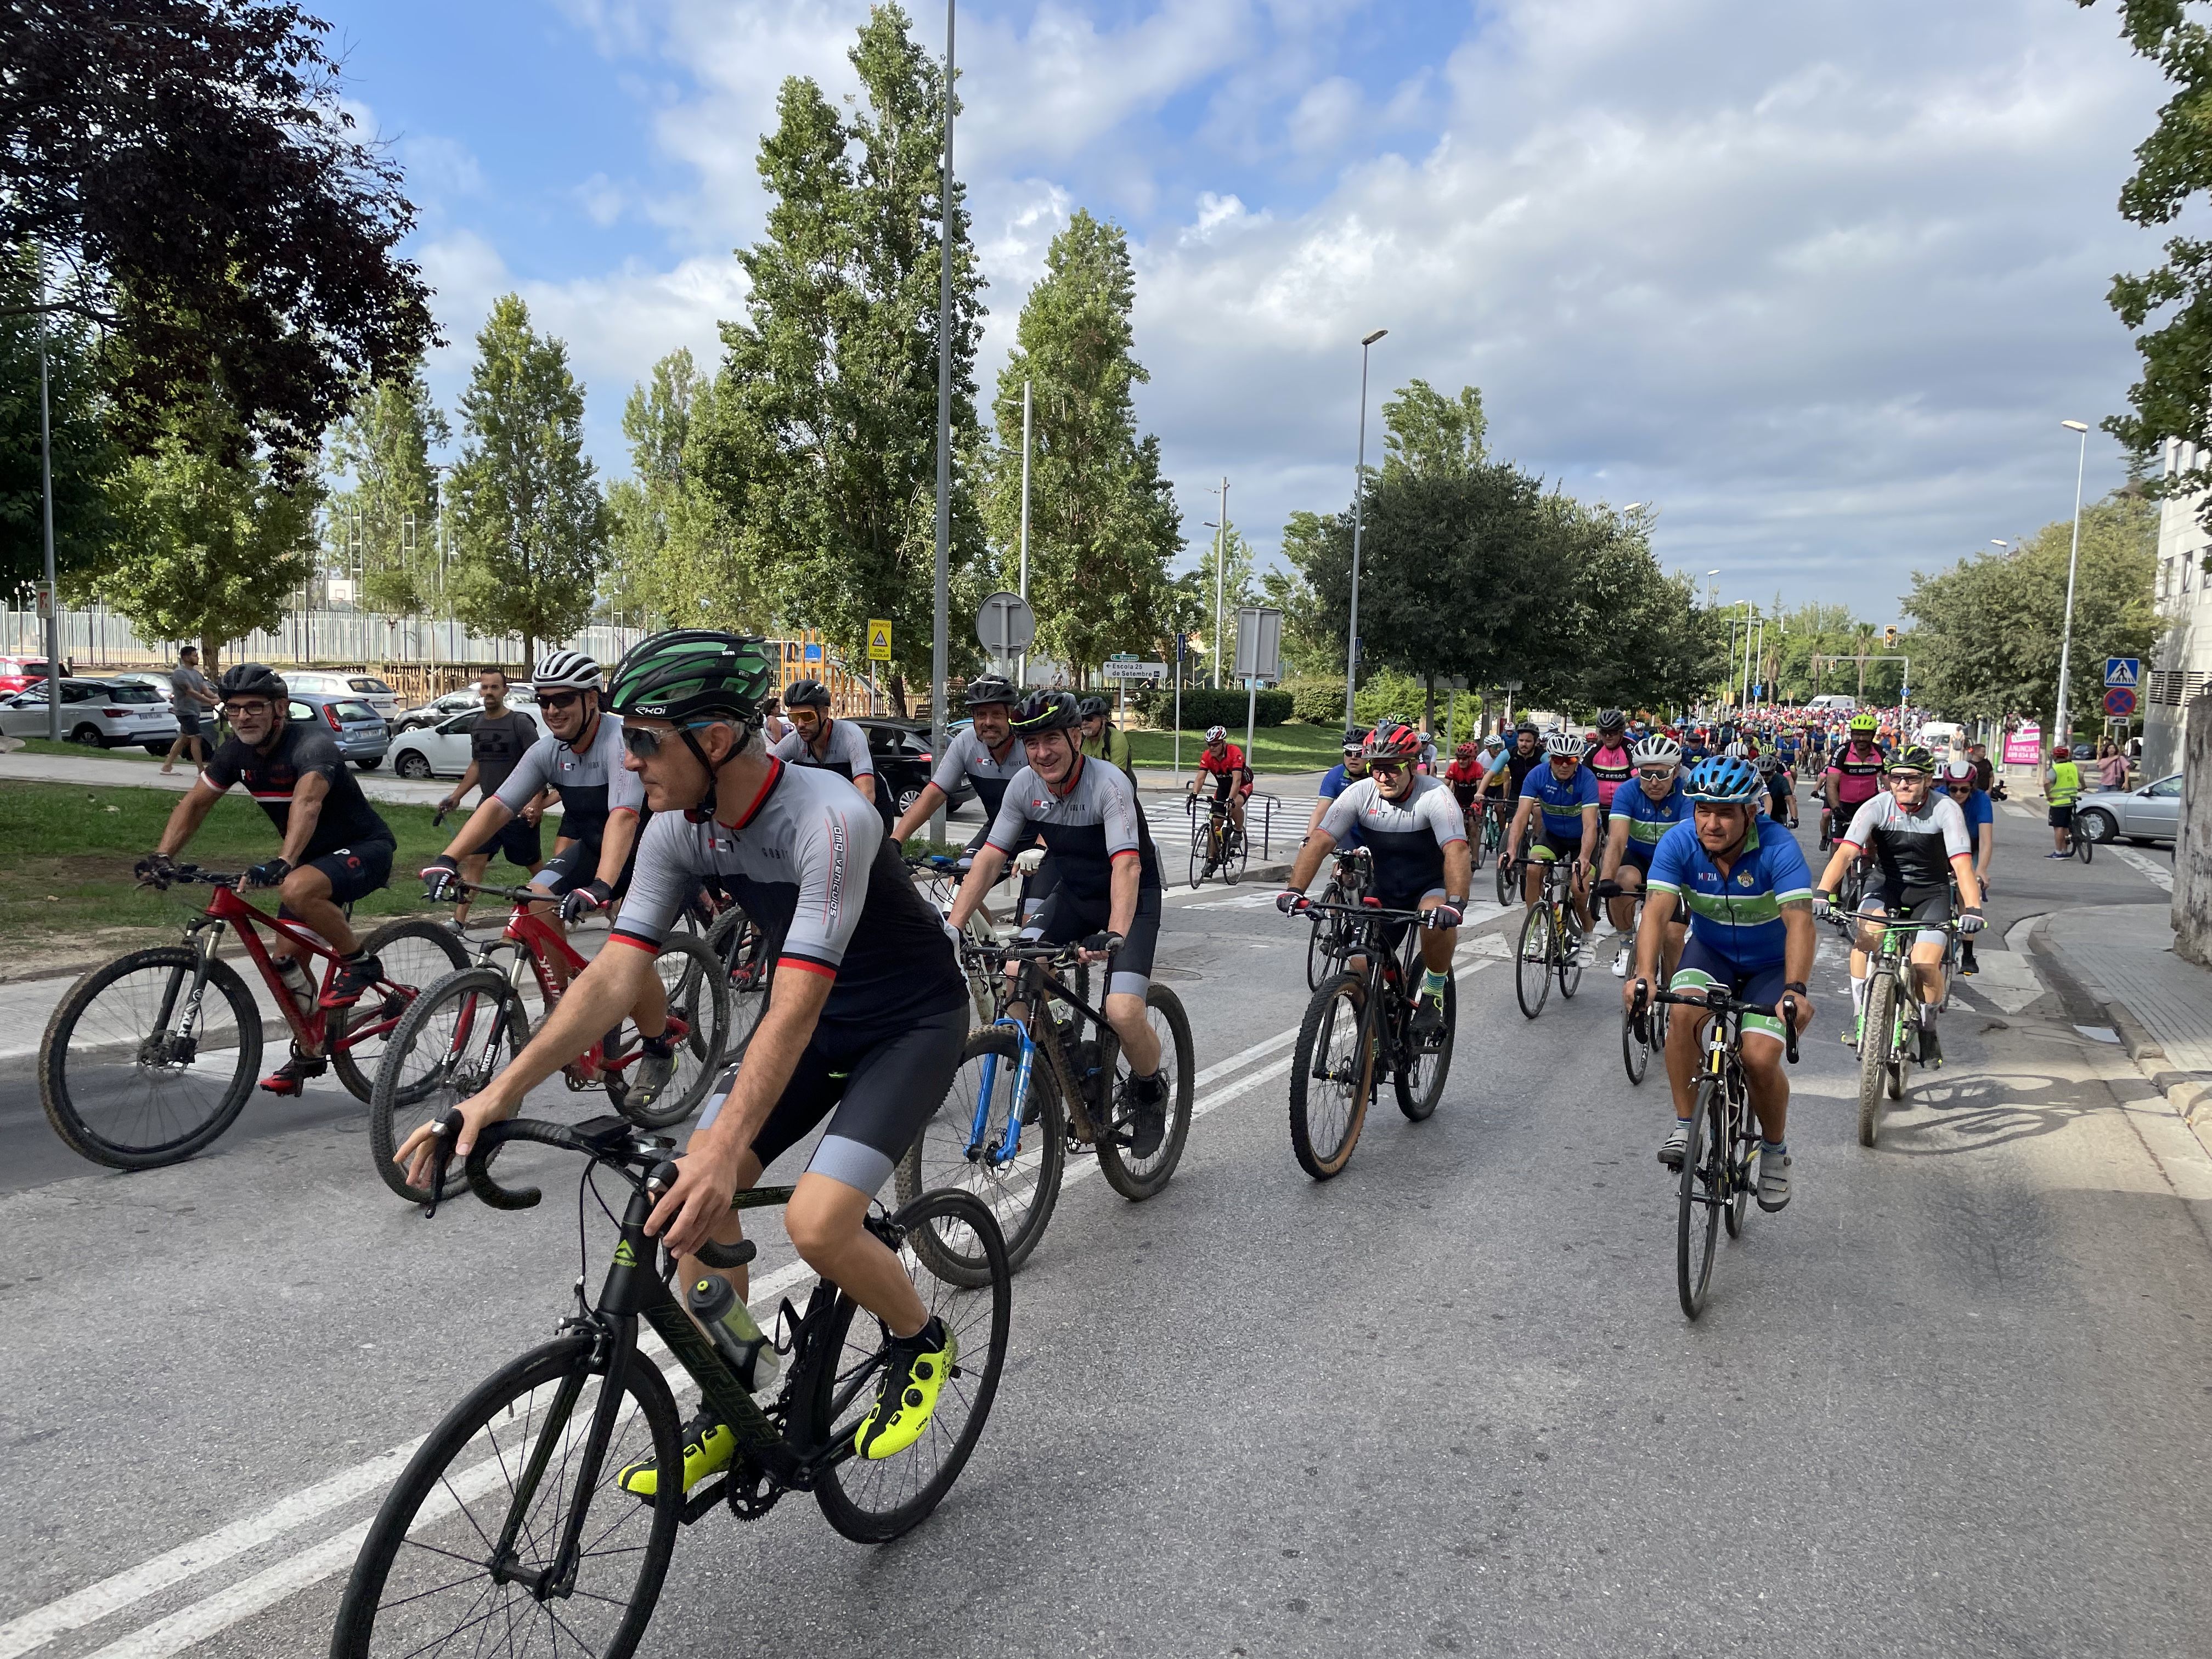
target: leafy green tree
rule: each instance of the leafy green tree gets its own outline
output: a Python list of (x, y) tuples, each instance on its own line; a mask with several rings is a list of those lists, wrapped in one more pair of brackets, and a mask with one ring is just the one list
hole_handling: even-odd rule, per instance
[(1029, 543), (1030, 594), (1039, 617), (1038, 651), (1082, 672), (1116, 650), (1154, 649), (1171, 630), (1164, 609), (1170, 560), (1181, 546), (1180, 517), (1170, 483), (1161, 476), (1158, 438), (1137, 434), (1132, 389), (1150, 378), (1133, 354), (1134, 279), (1123, 230), (1079, 209), (1049, 246), (1044, 274), (1024, 301), (1013, 350), (999, 378), (994, 411), (998, 443), (990, 461), (982, 512), (1008, 576), (1014, 570), (1022, 505), (1023, 387), (1030, 386), (1032, 417)]
[(592, 615), (608, 537), (608, 515), (592, 463), (583, 452), (583, 389), (569, 371), (564, 343), (534, 332), (523, 300), (512, 293), (498, 300), (477, 338), (478, 359), (460, 403), (464, 447), (451, 479), (454, 563), (451, 587), (455, 615), (478, 632), (520, 635), (527, 657), (536, 656), (538, 642), (568, 637)]
[[(858, 661), (870, 617), (894, 623), (893, 699), (903, 709), (906, 677), (928, 673), (933, 600), (937, 347), (940, 240), (948, 216), (940, 166), (945, 93), (942, 70), (913, 40), (905, 13), (888, 3), (873, 8), (850, 55), (861, 87), (848, 117), (811, 79), (787, 78), (780, 91), (778, 128), (762, 143), (757, 166), (772, 201), (764, 239), (738, 256), (751, 283), (745, 319), (722, 324), (726, 359), (699, 462), (708, 487), (729, 517), (739, 563), (762, 572), (782, 614), (817, 629)], [(951, 558), (957, 597), (973, 592), (965, 575), (986, 544), (967, 464), (981, 451), (972, 367), (981, 331), (981, 282), (957, 185), (949, 217), (954, 248), (952, 333), (954, 454)], [(956, 615), (950, 628), (956, 648), (969, 623)]]
[(439, 483), (428, 459), (430, 447), (451, 441), (451, 427), (434, 404), (419, 370), (405, 378), (378, 381), (365, 391), (329, 443), (330, 470), (352, 478), (352, 488), (331, 493), (326, 524), (331, 542), (343, 554), (360, 556), (364, 608), (391, 617), (418, 616), (432, 611), (441, 597), (442, 581), (435, 531)]
[[(2055, 712), (2073, 521), (2053, 521), (2012, 552), (1979, 552), (1935, 574), (1917, 573), (1905, 609), (1919, 624), (1913, 631), (1915, 700), (1958, 720), (2033, 715), (2051, 739)], [(2156, 510), (2142, 492), (2124, 489), (2083, 510), (2075, 599), (2069, 694), (2069, 714), (2093, 718), (2101, 698), (2103, 659), (2109, 655), (2148, 656), (2158, 626), (2152, 586), (2155, 562)]]
[[(58, 570), (65, 573), (102, 562), (116, 528), (109, 487), (124, 458), (109, 436), (94, 340), (85, 324), (64, 316), (45, 319), (53, 471), (55, 548)], [(44, 557), (42, 446), (40, 399), (40, 316), (34, 309), (37, 275), (33, 256), (0, 257), (0, 587), (41, 579)]]
[(1425, 380), (1416, 378), (1382, 406), (1386, 434), (1382, 474), (1386, 480), (1407, 474), (1429, 478), (1464, 476), (1486, 460), (1487, 421), (1479, 388), (1463, 386), (1456, 399), (1447, 399)]
[[(280, 475), (260, 458), (236, 459), (246, 447), (237, 416), (211, 392), (174, 410), (149, 453), (133, 458), (118, 481), (115, 495), (121, 530), (106, 562), (64, 584), (65, 595), (79, 604), (94, 593), (132, 623), (144, 639), (197, 641), (205, 670), (215, 671), (222, 642), (253, 630), (277, 627), (286, 598), (305, 580), (312, 566), (320, 491), (311, 468), (295, 465)], [(284, 476), (304, 480), (287, 489)]]

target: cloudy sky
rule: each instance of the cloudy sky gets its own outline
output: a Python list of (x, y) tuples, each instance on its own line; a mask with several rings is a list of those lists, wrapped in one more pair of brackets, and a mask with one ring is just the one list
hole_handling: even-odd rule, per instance
[[(2061, 0), (969, 0), (959, 18), (963, 117), (956, 142), (989, 282), (985, 401), (1050, 236), (1079, 205), (1126, 227), (1138, 262), (1141, 419), (1159, 434), (1192, 537), (1226, 474), (1233, 521), (1266, 547), (1288, 513), (1348, 500), (1363, 334), (1378, 327), (1373, 402), (1408, 377), (1483, 388), (1495, 450), (1589, 499), (1656, 502), (1661, 556), (1736, 597), (1838, 599), (1886, 620), (1911, 573), (2069, 512), (2075, 447), (2057, 422), (2122, 408), (2136, 359), (2104, 297), (2112, 273), (2150, 263), (2155, 242), (2118, 221), (2113, 204), (2163, 84), (2118, 41), (2113, 9)], [(840, 91), (864, 0), (322, 0), (357, 104), (404, 162), (422, 220), (415, 244), (454, 347), (433, 363), (433, 387), (449, 406), (489, 300), (512, 288), (572, 347), (602, 468), (621, 473), (620, 402), (658, 355), (682, 344), (708, 361), (744, 289), (730, 250), (758, 236), (764, 205), (752, 159), (782, 76), (806, 74)], [(2122, 478), (2118, 449), (2094, 433), (2087, 454), (2091, 495)], [(924, 9), (918, 31), (941, 52), (943, 11)]]

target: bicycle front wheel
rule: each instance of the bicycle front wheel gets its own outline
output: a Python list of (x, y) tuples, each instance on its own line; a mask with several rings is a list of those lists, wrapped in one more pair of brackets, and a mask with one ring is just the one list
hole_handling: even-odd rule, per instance
[(1571, 999), (1578, 989), (1583, 972), (1583, 932), (1570, 902), (1562, 906), (1557, 933), (1559, 953), (1557, 967), (1557, 974), (1563, 997)]
[(1700, 1086), (1690, 1127), (1679, 1183), (1677, 1237), (1678, 1296), (1686, 1316), (1693, 1320), (1699, 1316), (1705, 1300), (1720, 1227), (1727, 1159), (1730, 1155), (1719, 1090), (1710, 1079)]
[[(385, 1498), (358, 1554), (336, 1619), (332, 1659), (398, 1659), (429, 1651), (575, 1652), (623, 1659), (638, 1647), (661, 1588), (683, 1504), (678, 1481), (662, 1480), (659, 1498), (642, 1500), (611, 1485), (619, 1468), (650, 1455), (663, 1471), (681, 1466), (681, 1433), (674, 1402), (658, 1368), (631, 1350), (605, 1453), (592, 1468), (586, 1448), (605, 1369), (592, 1357), (595, 1337), (577, 1333), (520, 1357), (485, 1381), (429, 1435)], [(585, 1509), (571, 1570), (552, 1574), (578, 1507)]]
[(1194, 890), (1200, 885), (1206, 876), (1211, 872), (1212, 865), (1207, 854), (1211, 836), (1210, 829), (1194, 825), (1190, 843), (1188, 864), (1188, 884)]
[[(1409, 1031), (1402, 1064), (1393, 1069), (1394, 1087), (1401, 1112), (1410, 1121), (1425, 1121), (1436, 1110), (1450, 1065), (1455, 1033), (1456, 977), (1448, 977), (1443, 995), (1442, 1029), (1426, 1038)], [(1411, 972), (1418, 975), (1419, 958), (1416, 954)], [(1419, 981), (1409, 976), (1409, 984)]]
[(404, 1012), (423, 989), (467, 964), (467, 955), (451, 927), (420, 917), (393, 921), (368, 935), (362, 948), (380, 963), (382, 970), (376, 983), (353, 1008), (330, 1016), (332, 1069), (340, 1081), (358, 1100), (369, 1103), (384, 1050)]
[(1501, 848), (1494, 880), (1497, 901), (1502, 906), (1509, 905), (1511, 901), (1512, 873), (1511, 869)]
[(1896, 981), (1892, 974), (1878, 966), (1869, 972), (1861, 1025), (1857, 1127), (1859, 1145), (1870, 1148), (1877, 1146), (1881, 1104), (1890, 1060), (1894, 1025)]
[[(1136, 1158), (1117, 1129), (1102, 1135), (1095, 1146), (1103, 1176), (1118, 1194), (1134, 1202), (1156, 1195), (1169, 1182), (1183, 1151), (1190, 1124), (1194, 1098), (1194, 1045), (1187, 1014), (1175, 992), (1154, 981), (1146, 992), (1146, 1020), (1160, 1048), (1169, 1088), (1168, 1119), (1162, 1139), (1148, 1158)], [(1113, 1100), (1118, 1102), (1131, 1074), (1127, 1057), (1109, 1027), (1101, 1036), (1102, 1059), (1111, 1057), (1108, 1070)]]
[[(427, 1203), (432, 1194), (407, 1182), (404, 1170), (392, 1161), (398, 1148), (421, 1125), (435, 1120), (488, 1085), (529, 1040), (529, 1018), (520, 995), (499, 969), (482, 965), (448, 975), (416, 997), (386, 1043), (369, 1100), (369, 1147), (377, 1175), (394, 1194), (413, 1203)], [(459, 1162), (450, 1168), (439, 1198), (454, 1197), (466, 1184)]]
[(2070, 836), (2075, 854), (2080, 861), (2086, 865), (2091, 862), (2094, 855), (2094, 842), (2091, 836), (2083, 833), (2077, 828)]
[[(1637, 1036), (1637, 1019), (1625, 1009), (1621, 1019), (1621, 1041), (1624, 1065), (1632, 1085), (1640, 1085), (1647, 1073), (1651, 1048)], [(1646, 1012), (1646, 1028), (1648, 1032), (1652, 1012)]]
[[(1002, 1028), (975, 1030), (969, 1036), (948, 1094), (896, 1168), (896, 1194), (902, 1205), (912, 1202), (928, 1191), (951, 1189), (975, 1192), (1000, 1224), (1009, 1270), (1018, 1270), (1040, 1241), (1060, 1194), (1066, 1152), (1065, 1111), (1050, 1064), (1039, 1054), (1032, 1071), (1012, 1156), (1005, 1146), (1012, 1111), (1021, 1042), (1012, 1031)], [(941, 1231), (924, 1222), (910, 1231), (910, 1242), (921, 1261), (935, 1276), (968, 1289), (988, 1284), (991, 1266), (964, 1225)], [(987, 1095), (983, 1083), (987, 1060), (992, 1075)]]
[[(1012, 1273), (1000, 1227), (980, 1200), (970, 1193), (939, 1189), (904, 1204), (890, 1219), (903, 1233), (899, 1256), (931, 1315), (942, 1320), (957, 1353), (927, 1430), (913, 1446), (884, 1460), (856, 1455), (853, 1443), (880, 1386), (889, 1333), (842, 1292), (809, 1340), (809, 1376), (800, 1392), (811, 1444), (834, 1449), (835, 1458), (817, 1476), (814, 1492), (827, 1521), (842, 1534), (858, 1542), (883, 1542), (911, 1529), (938, 1505), (963, 1468), (988, 1418), (1004, 1364), (1010, 1320)], [(957, 1255), (986, 1263), (983, 1283), (972, 1287), (951, 1284), (929, 1272), (915, 1243), (924, 1233), (951, 1244)]]
[(767, 1007), (774, 964), (763, 934), (743, 910), (732, 905), (718, 917), (707, 937), (707, 944), (722, 966), (730, 991), (730, 1016), (724, 1047), (725, 1060), (741, 1059)]
[(1549, 904), (1540, 902), (1528, 915), (1521, 933), (1516, 963), (1516, 999), (1526, 1018), (1536, 1018), (1547, 999), (1553, 974), (1555, 933)]
[(1372, 1086), (1374, 1045), (1361, 1020), (1366, 988), (1360, 976), (1346, 973), (1316, 994), (1304, 1014), (1293, 1052), (1289, 1092), (1289, 1117), (1292, 1150), (1301, 1167), (1316, 1181), (1332, 1178), (1344, 1169), (1358, 1139)]
[(40, 1097), (48, 1121), (66, 1145), (88, 1159), (116, 1169), (147, 1169), (179, 1162), (210, 1144), (234, 1121), (252, 1091), (262, 1048), (261, 1015), (240, 975), (222, 961), (209, 961), (204, 991), (195, 1006), (191, 994), (199, 964), (198, 951), (180, 944), (132, 952), (82, 976), (55, 1007), (41, 1041), (39, 1060)]

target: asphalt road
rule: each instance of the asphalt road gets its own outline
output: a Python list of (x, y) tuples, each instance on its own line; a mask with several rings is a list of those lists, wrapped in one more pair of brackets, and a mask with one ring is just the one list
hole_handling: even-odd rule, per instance
[[(1888, 1121), (1879, 1151), (1857, 1147), (1840, 958), (1823, 947), (1816, 1027), (1795, 1078), (1796, 1200), (1722, 1250), (1706, 1316), (1687, 1324), (1674, 1298), (1671, 1185), (1652, 1156), (1669, 1112), (1658, 1079), (1632, 1089), (1619, 1063), (1617, 987), (1598, 962), (1576, 1000), (1524, 1022), (1496, 944), (1467, 951), (1455, 1065), (1442, 1108), (1418, 1126), (1380, 1102), (1345, 1176), (1316, 1186), (1292, 1162), (1284, 1115), (1286, 1043), (1237, 1058), (1294, 1026), (1304, 1001), (1304, 935), (1251, 890), (1172, 899), (1160, 975), (1190, 1007), (1206, 1081), (1184, 1163), (1163, 1196), (1133, 1207), (1091, 1177), (1072, 1184), (1016, 1291), (1013, 1351), (988, 1431), (951, 1498), (915, 1534), (878, 1550), (840, 1540), (803, 1498), (749, 1526), (717, 1512), (683, 1535), (646, 1652), (1052, 1654), (2183, 1655), (2204, 1652), (2212, 1604), (2201, 1547), (2212, 1520), (2212, 1167), (2130, 1068), (2002, 945), (2041, 910), (2151, 896), (2136, 867), (2102, 857), (2095, 866), (2002, 861), (1987, 973), (1943, 1026), (1951, 1062)], [(549, 1201), (521, 1215), (455, 1204), (426, 1224), (374, 1181), (359, 1114), (341, 1101), (260, 1102), (210, 1155), (171, 1170), (110, 1176), (50, 1158), (28, 1085), (0, 1076), (0, 1214), (13, 1245), (0, 1273), (1, 1655), (292, 1655), (323, 1650), (356, 1528), (405, 1448), (477, 1377), (552, 1330), (576, 1269), (579, 1225), (564, 1159), (538, 1153)], [(594, 1210), (585, 1226), (595, 1264), (609, 1229)], [(551, 1110), (581, 1117), (597, 1103), (553, 1095)]]

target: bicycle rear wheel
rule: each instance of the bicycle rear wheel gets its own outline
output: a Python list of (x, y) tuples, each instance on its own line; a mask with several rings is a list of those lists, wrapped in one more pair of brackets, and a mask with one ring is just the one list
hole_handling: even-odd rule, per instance
[(2091, 862), (2094, 855), (2094, 842), (2091, 836), (2082, 833), (2077, 826), (2070, 834), (2070, 839), (2075, 857), (2086, 866)]
[(1701, 1084), (1690, 1125), (1679, 1182), (1677, 1239), (1678, 1298), (1686, 1316), (1693, 1320), (1699, 1316), (1706, 1297), (1719, 1231), (1728, 1148), (1723, 1107), (1716, 1085), (1709, 1079)]
[(1466, 812), (1468, 844), (1472, 868), (1478, 870), (1482, 867), (1486, 850), (1486, 814), (1478, 809)]
[(1585, 936), (1569, 900), (1562, 904), (1558, 931), (1559, 954), (1556, 970), (1563, 997), (1571, 999), (1578, 989), (1583, 973), (1582, 955)]
[[(672, 933), (657, 954), (653, 966), (665, 988), (667, 1017), (684, 1023), (685, 1035), (675, 1044), (676, 1071), (651, 1108), (635, 1105), (627, 1089), (609, 1089), (609, 1099), (625, 1117), (644, 1127), (658, 1129), (676, 1124), (696, 1110), (720, 1071), (728, 1040), (732, 998), (730, 983), (720, 960), (696, 934)], [(635, 1027), (625, 1025), (625, 1045), (635, 1040)], [(618, 1074), (626, 1084), (629, 1066)]]
[[(1624, 1009), (1621, 1024), (1621, 1040), (1624, 1065), (1632, 1085), (1640, 1085), (1646, 1074), (1651, 1050), (1647, 1043), (1638, 1039), (1636, 1030), (1638, 1022), (1629, 1012)], [(1656, 1010), (1646, 1012), (1647, 1035), (1652, 1014)]]
[[(1154, 981), (1146, 991), (1146, 1019), (1159, 1043), (1169, 1086), (1168, 1120), (1163, 1139), (1149, 1158), (1136, 1159), (1115, 1132), (1103, 1134), (1095, 1146), (1102, 1174), (1116, 1192), (1133, 1202), (1150, 1198), (1166, 1186), (1179, 1160), (1188, 1133), (1194, 1097), (1194, 1044), (1186, 1012), (1173, 990)], [(1117, 1103), (1130, 1073), (1127, 1059), (1109, 1026), (1100, 1034), (1102, 1062), (1108, 1073), (1109, 1099)]]
[[(132, 952), (82, 976), (56, 1006), (43, 1036), (39, 1054), (40, 1097), (51, 1125), (73, 1152), (117, 1170), (154, 1168), (181, 1161), (210, 1144), (234, 1121), (252, 1091), (262, 1050), (261, 1013), (238, 972), (217, 959), (208, 962), (205, 990), (197, 1009), (186, 1007), (200, 958), (194, 948), (179, 944)], [(179, 1036), (176, 1028), (189, 1011), (199, 1023), (190, 1036)]]
[(1202, 826), (1194, 823), (1189, 850), (1188, 870), (1188, 884), (1194, 890), (1200, 885), (1206, 876), (1211, 873), (1212, 864), (1208, 855), (1212, 836), (1210, 826)]
[(1549, 904), (1541, 902), (1528, 914), (1521, 933), (1516, 963), (1516, 995), (1524, 1016), (1532, 1020), (1540, 1014), (1548, 996), (1553, 969), (1554, 931)]
[(1727, 1236), (1732, 1240), (1741, 1237), (1755, 1182), (1755, 1172), (1762, 1143), (1755, 1116), (1747, 1100), (1739, 1102), (1730, 1121), (1733, 1137), (1729, 1152), (1729, 1199), (1723, 1213)]
[[(988, 1415), (1004, 1364), (1009, 1328), (1012, 1274), (1000, 1229), (980, 1200), (970, 1193), (939, 1189), (904, 1204), (890, 1219), (902, 1233), (900, 1257), (932, 1316), (941, 1318), (957, 1350), (927, 1431), (915, 1446), (879, 1462), (854, 1455), (853, 1442), (878, 1393), (889, 1333), (842, 1292), (811, 1339), (807, 1363), (812, 1368), (800, 1391), (811, 1443), (836, 1449), (836, 1458), (818, 1474), (814, 1491), (827, 1521), (840, 1534), (858, 1542), (882, 1542), (908, 1531), (937, 1506), (964, 1467)], [(925, 1231), (936, 1240), (951, 1240), (957, 1255), (987, 1263), (984, 1283), (967, 1288), (935, 1277), (914, 1246), (916, 1235)]]
[(354, 1007), (330, 1016), (332, 1069), (341, 1082), (357, 1099), (368, 1103), (384, 1050), (407, 1007), (424, 988), (468, 964), (468, 956), (451, 927), (421, 917), (393, 921), (369, 934), (362, 942), (363, 951), (378, 960), (382, 970), (377, 983)]
[[(396, 1150), (420, 1125), (434, 1120), (485, 1087), (529, 1040), (529, 1018), (521, 998), (499, 969), (481, 965), (449, 975), (422, 992), (409, 1006), (384, 1048), (369, 1101), (369, 1147), (377, 1175), (394, 1194), (413, 1203), (428, 1203), (431, 1194), (408, 1182), (403, 1169), (392, 1161)], [(453, 1197), (466, 1186), (459, 1162), (454, 1163), (438, 1196)]]
[(1375, 1045), (1363, 1026), (1365, 988), (1362, 977), (1346, 973), (1316, 993), (1304, 1016), (1293, 1052), (1289, 1089), (1289, 1118), (1292, 1150), (1301, 1167), (1315, 1180), (1327, 1180), (1343, 1170), (1358, 1140), (1372, 1089)]
[[(1056, 1204), (1065, 1165), (1066, 1114), (1051, 1065), (1040, 1054), (1032, 1070), (1014, 1158), (998, 1162), (1012, 1108), (1021, 1042), (1011, 1030), (988, 1028), (970, 1033), (947, 1096), (896, 1168), (896, 1194), (902, 1205), (939, 1188), (972, 1191), (982, 1199), (1001, 1226), (1008, 1268), (1017, 1271), (1036, 1247)], [(990, 1265), (968, 1229), (956, 1226), (945, 1234), (922, 1222), (908, 1236), (915, 1250), (933, 1274), (955, 1285), (974, 1289), (988, 1282)], [(996, 1061), (980, 1139), (975, 1126), (986, 1057)]]
[(1896, 981), (1893, 975), (1878, 964), (1869, 971), (1861, 1025), (1857, 1127), (1859, 1145), (1871, 1148), (1878, 1144), (1881, 1110), (1893, 1031)]
[[(658, 1368), (631, 1350), (609, 1443), (596, 1470), (586, 1469), (586, 1444), (605, 1367), (592, 1359), (595, 1336), (580, 1332), (544, 1345), (497, 1371), (453, 1410), (425, 1441), (385, 1499), (364, 1540), (338, 1609), (331, 1648), (333, 1659), (398, 1659), (430, 1650), (577, 1653), (625, 1659), (641, 1639), (661, 1588), (683, 1504), (678, 1482), (665, 1480), (659, 1498), (642, 1500), (611, 1486), (621, 1467), (650, 1455), (665, 1471), (680, 1466), (683, 1446), (675, 1404)], [(573, 1578), (541, 1597), (531, 1587), (550, 1567), (580, 1502), (585, 1508)], [(495, 1565), (494, 1547), (516, 1520), (508, 1553)]]
[(1241, 882), (1249, 864), (1249, 834), (1241, 830), (1231, 830), (1224, 851), (1223, 866), (1223, 878), (1225, 884), (1236, 884)]

